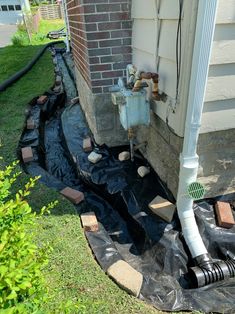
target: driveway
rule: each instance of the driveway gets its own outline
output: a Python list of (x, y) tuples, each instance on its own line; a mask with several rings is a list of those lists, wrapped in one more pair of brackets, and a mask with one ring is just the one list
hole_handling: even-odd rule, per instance
[(11, 39), (12, 35), (16, 32), (17, 28), (17, 25), (0, 25), (0, 47), (4, 47), (10, 44), (11, 44)]

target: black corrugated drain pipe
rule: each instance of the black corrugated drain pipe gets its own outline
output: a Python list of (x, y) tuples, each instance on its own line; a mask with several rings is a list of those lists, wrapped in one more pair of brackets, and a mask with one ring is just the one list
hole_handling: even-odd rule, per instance
[(0, 84), (0, 91), (4, 91), (4, 90), (15, 82), (19, 79), (30, 70), (33, 66), (39, 59), (44, 53), (46, 49), (53, 45), (58, 44), (65, 43), (62, 41), (54, 41), (45, 45), (32, 59), (27, 65), (7, 79), (1, 83)]
[(203, 287), (210, 284), (223, 280), (227, 280), (227, 279), (235, 277), (235, 260), (228, 260), (226, 261), (219, 261), (215, 263), (212, 264), (210, 269), (203, 267), (198, 266), (190, 268), (189, 271), (189, 275), (192, 281), (192, 283), (193, 287), (198, 288)]

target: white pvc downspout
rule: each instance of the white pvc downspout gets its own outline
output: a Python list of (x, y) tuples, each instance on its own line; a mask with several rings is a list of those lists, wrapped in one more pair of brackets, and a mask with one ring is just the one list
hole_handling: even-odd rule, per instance
[(194, 47), (191, 72), (187, 112), (183, 148), (180, 158), (180, 164), (179, 185), (177, 199), (177, 207), (184, 237), (191, 253), (192, 257), (195, 258), (201, 255), (208, 253), (200, 235), (193, 211), (193, 201), (187, 194), (187, 188), (189, 184), (196, 181), (199, 163), (199, 159), (197, 153), (196, 153), (203, 108), (206, 87), (208, 74), (211, 51), (215, 26), (216, 13), (217, 9), (217, 0), (199, 0), (198, 9)]
[(64, 13), (64, 17), (66, 28), (65, 26), (66, 30), (66, 41), (65, 39), (66, 47), (66, 52), (70, 52), (69, 37), (70, 33), (69, 35), (69, 25), (68, 16), (66, 3), (65, 1), (67, 0), (62, 0), (62, 2)]

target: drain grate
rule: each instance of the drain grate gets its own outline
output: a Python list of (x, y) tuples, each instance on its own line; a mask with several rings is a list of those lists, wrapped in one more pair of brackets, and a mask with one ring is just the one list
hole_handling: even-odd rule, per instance
[(189, 197), (195, 200), (199, 200), (203, 198), (205, 194), (206, 191), (204, 186), (200, 183), (198, 182), (195, 182), (191, 183), (188, 187), (188, 193)]

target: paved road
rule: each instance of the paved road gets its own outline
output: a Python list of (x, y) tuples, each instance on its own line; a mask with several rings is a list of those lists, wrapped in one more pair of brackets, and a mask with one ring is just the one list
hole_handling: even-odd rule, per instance
[(4, 47), (10, 44), (11, 44), (11, 39), (12, 35), (16, 32), (17, 28), (17, 26), (15, 25), (0, 25), (0, 47)]

